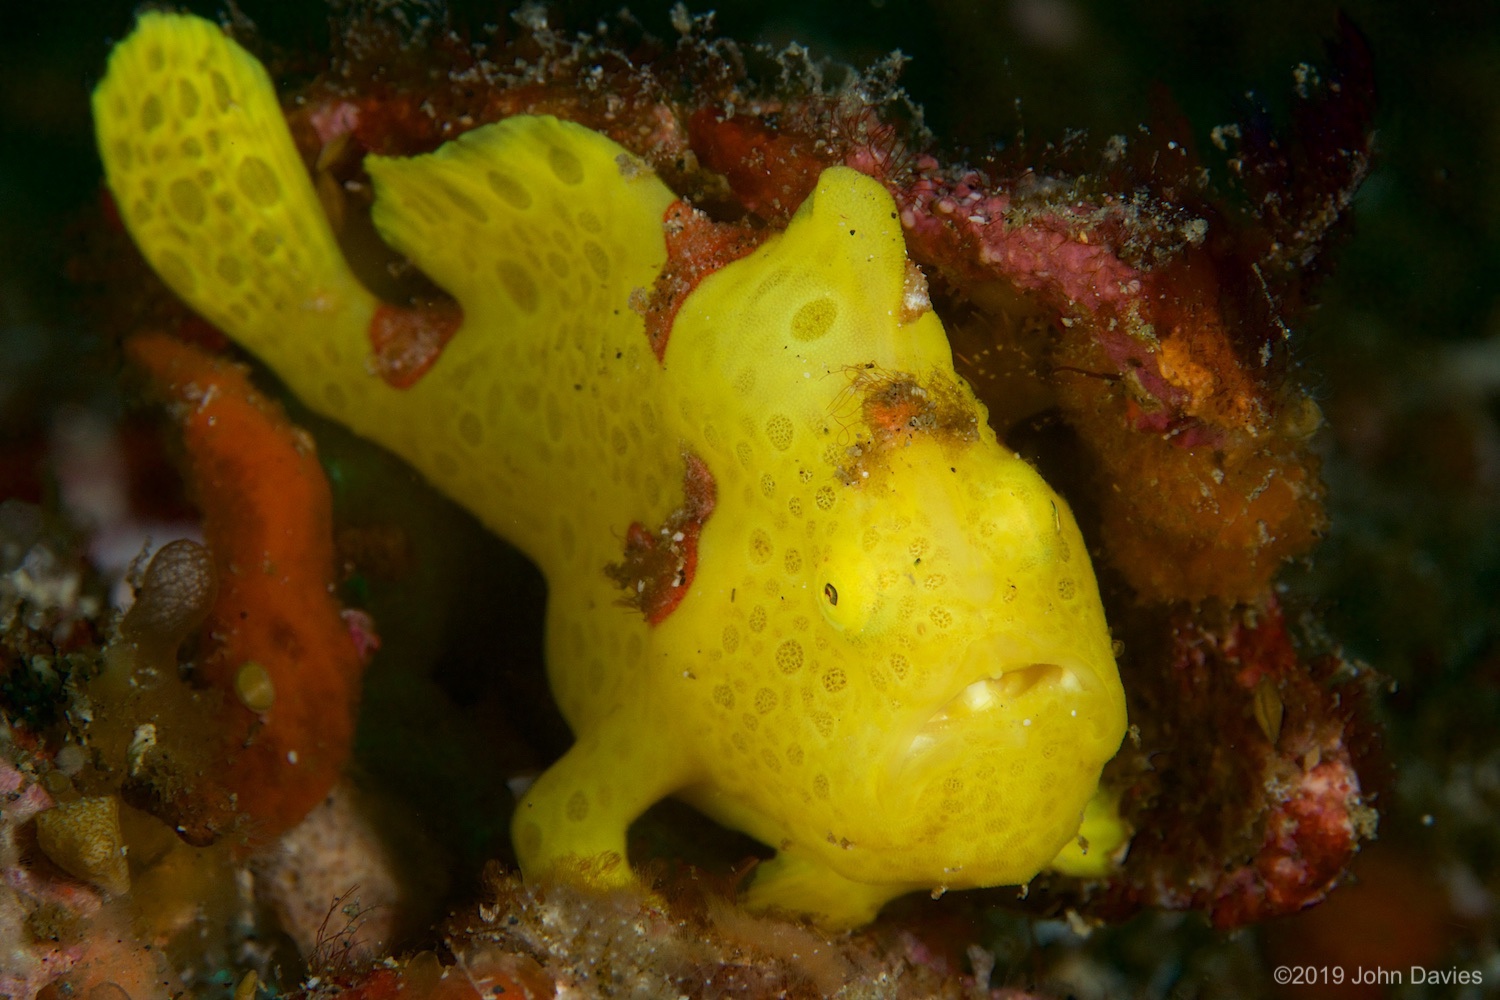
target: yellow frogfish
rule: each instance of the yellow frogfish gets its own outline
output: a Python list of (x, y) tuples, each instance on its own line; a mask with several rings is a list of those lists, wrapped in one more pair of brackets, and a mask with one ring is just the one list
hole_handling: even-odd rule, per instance
[(378, 375), (371, 342), (390, 312), (349, 270), (261, 65), (209, 21), (149, 12), (113, 53), (92, 101), (106, 177), (126, 226), (153, 269), (190, 307), (268, 365), (308, 405), (393, 451), (541, 566), (550, 589), (545, 642), (551, 687), (577, 742), (530, 786), (511, 828), (524, 875), (629, 885), (626, 827), (651, 804), (671, 794), (776, 849), (748, 887), (749, 906), (807, 915), (828, 927), (859, 925), (901, 893), (1025, 883), (1050, 863), (1071, 871), (1099, 870), (1102, 848), (1084, 856), (1079, 825), (1126, 727), (1123, 694), (1088, 552), (1068, 506), (1025, 461), (998, 443), (983, 406), (954, 371), (949, 344), (906, 248), (892, 198), (880, 183), (848, 168), (830, 167), (785, 230), (703, 279), (681, 304), (659, 357), (645, 334), (639, 303), (668, 260), (664, 223), (677, 198), (640, 159), (599, 133), (552, 117), (518, 116), (473, 129), (426, 156), (366, 158), (378, 233), (456, 300), (463, 318), (429, 369), (402, 380)]

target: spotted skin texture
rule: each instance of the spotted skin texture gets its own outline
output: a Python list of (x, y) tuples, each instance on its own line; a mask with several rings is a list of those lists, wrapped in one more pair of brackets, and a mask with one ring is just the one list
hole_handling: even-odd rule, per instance
[[(626, 885), (625, 828), (650, 804), (671, 793), (777, 849), (748, 888), (750, 906), (807, 914), (827, 926), (857, 926), (905, 891), (1024, 883), (1076, 839), (1082, 814), (1126, 728), (1123, 697), (1086, 548), (1067, 506), (1030, 467), (996, 442), (981, 404), (955, 375), (941, 321), (906, 295), (915, 279), (891, 198), (877, 182), (844, 167), (828, 168), (785, 231), (703, 279), (682, 304), (658, 361), (636, 310), (667, 261), (662, 221), (675, 196), (627, 151), (587, 128), (527, 115), (480, 127), (424, 157), (367, 159), (379, 233), (457, 300), (464, 320), (421, 376), (402, 389), (374, 374), (368, 330), (380, 303), (357, 283), (337, 249), (261, 66), (208, 22), (149, 12), (115, 54), (93, 101), (108, 182), (145, 257), (187, 303), (272, 367), (306, 403), (398, 453), (538, 563), (548, 579), (547, 652), (552, 689), (578, 740), (519, 803), (512, 835), (525, 873)], [(663, 525), (662, 552), (683, 524), (693, 528), (693, 574), (666, 614), (643, 612), (627, 573), (626, 535)], [(683, 492), (705, 472), (714, 487), (711, 509)]]

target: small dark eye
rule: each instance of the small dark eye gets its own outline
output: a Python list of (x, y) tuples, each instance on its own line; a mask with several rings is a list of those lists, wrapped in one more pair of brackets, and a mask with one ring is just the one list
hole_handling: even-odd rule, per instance
[(832, 583), (826, 583), (823, 591), (825, 596), (831, 605), (836, 606), (838, 603), (838, 592)]

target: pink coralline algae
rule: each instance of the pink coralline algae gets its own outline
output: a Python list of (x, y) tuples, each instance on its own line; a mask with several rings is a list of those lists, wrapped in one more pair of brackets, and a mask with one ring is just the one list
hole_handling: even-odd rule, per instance
[(1239, 926), (1296, 911), (1328, 894), (1339, 880), (1352, 857), (1351, 846), (1370, 835), (1373, 814), (1361, 797), (1359, 781), (1346, 752), (1336, 759), (1322, 762), (1294, 779), (1291, 787), (1276, 793), (1285, 798), (1273, 805), (1265, 820), (1265, 840), (1251, 863), (1227, 875), (1219, 885), (1210, 911), (1216, 924), (1228, 927)]
[[(1123, 872), (1094, 899), (1103, 912), (1128, 912), (1140, 904), (1205, 910), (1220, 927), (1235, 927), (1290, 913), (1321, 900), (1339, 881), (1361, 842), (1373, 835), (1377, 818), (1358, 771), (1370, 769), (1371, 736), (1366, 717), (1370, 682), (1331, 654), (1303, 662), (1295, 651), (1280, 607), (1274, 602), (1260, 611), (1237, 610), (1214, 622), (1206, 616), (1195, 622), (1180, 614), (1172, 630), (1170, 687), (1143, 695), (1151, 716), (1143, 726), (1136, 774), (1126, 782), (1127, 811), (1151, 820), (1138, 828)], [(1194, 797), (1189, 788), (1214, 788), (1212, 798)]]
[(924, 248), (926, 256), (964, 259), (967, 242), (977, 244), (975, 268), (1003, 275), (1020, 291), (1043, 293), (1061, 304), (1092, 314), (1106, 307), (1119, 308), (1141, 294), (1143, 272), (1123, 262), (1099, 231), (1103, 207), (1080, 202), (1059, 211), (1028, 218), (1008, 194), (986, 195), (987, 181), (972, 170), (950, 184), (937, 160), (927, 155), (917, 160), (918, 179), (902, 189), (901, 216), (908, 238)]

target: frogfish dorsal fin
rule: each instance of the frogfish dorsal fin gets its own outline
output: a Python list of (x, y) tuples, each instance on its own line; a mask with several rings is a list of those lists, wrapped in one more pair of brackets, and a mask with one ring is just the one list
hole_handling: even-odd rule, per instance
[(474, 129), (428, 155), (406, 158), (368, 157), (365, 162), (378, 195), (371, 215), (382, 237), (458, 300), (467, 316), (480, 325), (557, 322), (584, 302), (613, 309), (628, 300), (633, 289), (650, 287), (666, 258), (661, 218), (675, 197), (664, 184), (617, 143), (587, 128), (547, 116), (519, 116)]

